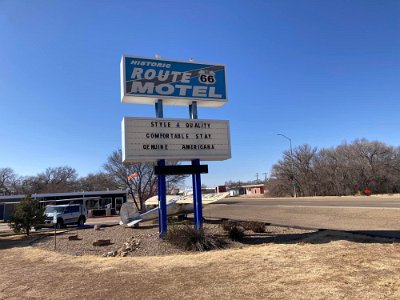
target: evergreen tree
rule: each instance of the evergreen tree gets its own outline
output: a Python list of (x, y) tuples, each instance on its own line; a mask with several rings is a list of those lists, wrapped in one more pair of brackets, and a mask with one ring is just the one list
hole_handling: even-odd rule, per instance
[(44, 212), (45, 208), (40, 208), (38, 200), (32, 198), (31, 195), (26, 195), (26, 197), (17, 205), (16, 210), (14, 214), (9, 221), (9, 225), (11, 229), (18, 233), (23, 232), (29, 236), (30, 231), (32, 227), (35, 227), (41, 224), (44, 224), (45, 218)]

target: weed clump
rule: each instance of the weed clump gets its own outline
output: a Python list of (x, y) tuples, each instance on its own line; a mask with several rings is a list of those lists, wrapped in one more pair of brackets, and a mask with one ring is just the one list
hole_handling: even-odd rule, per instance
[(188, 225), (182, 226), (174, 226), (169, 229), (166, 236), (166, 240), (176, 246), (182, 249), (189, 251), (205, 251), (224, 248), (226, 244), (223, 240), (215, 236), (206, 234), (203, 230), (197, 230), (192, 227)]
[(230, 239), (234, 241), (238, 241), (242, 239), (244, 236), (244, 229), (242, 227), (238, 226), (234, 226), (228, 231), (228, 235)]
[(265, 223), (261, 222), (250, 221), (246, 222), (243, 222), (241, 223), (242, 227), (246, 230), (250, 230), (254, 232), (255, 233), (264, 233), (265, 231)]
[(192, 222), (185, 217), (187, 216), (183, 216), (181, 215), (179, 216), (169, 216), (167, 219), (167, 224), (170, 225), (177, 225), (181, 224), (185, 225), (187, 224), (189, 225), (194, 223)]
[(222, 227), (224, 231), (228, 231), (233, 227), (238, 226), (238, 222), (230, 220), (226, 220), (221, 223), (221, 227)]
[(221, 224), (221, 225), (224, 230), (227, 231), (228, 236), (231, 240), (236, 241), (237, 241), (241, 240), (244, 236), (244, 229), (239, 222), (231, 221), (226, 221)]

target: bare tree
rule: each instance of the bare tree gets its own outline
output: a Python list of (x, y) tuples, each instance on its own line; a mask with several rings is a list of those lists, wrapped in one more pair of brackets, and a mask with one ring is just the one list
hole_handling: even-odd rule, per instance
[(270, 190), (271, 195), (284, 196), (291, 195), (293, 191), (293, 179), (295, 178), (291, 163), (292, 165), (291, 155), (290, 151), (287, 150), (283, 152), (283, 159), (278, 161), (272, 168), (271, 176), (274, 180), (270, 182), (267, 188)]
[(71, 192), (76, 188), (76, 184), (78, 176), (76, 170), (68, 166), (61, 166), (63, 167), (48, 168), (43, 172), (35, 176), (26, 177), (23, 181), (23, 188), (25, 193), (50, 193)]
[(301, 195), (306, 195), (308, 196), (317, 194), (317, 178), (314, 169), (314, 165), (316, 157), (317, 148), (312, 148), (306, 144), (298, 147), (294, 150), (293, 154), (294, 158), (294, 170), (295, 170), (293, 175), (298, 188)]
[[(375, 141), (371, 142), (365, 139), (359, 139), (349, 144), (345, 143), (334, 148), (318, 150), (307, 145), (300, 146), (294, 149), (294, 177), (302, 196), (315, 195), (347, 195), (362, 192), (367, 188), (371, 190), (375, 193), (385, 193), (398, 192), (400, 189), (400, 148), (394, 148), (383, 143)], [(271, 194), (280, 195), (287, 194), (289, 190), (292, 173), (290, 167), (290, 159), (289, 152), (285, 151), (281, 160), (273, 166), (272, 171), (273, 184), (270, 189)]]
[(230, 189), (237, 189), (244, 185), (249, 185), (253, 183), (250, 181), (235, 181), (229, 180), (224, 183), (224, 185)]
[(7, 168), (0, 168), (0, 195), (10, 195), (16, 193), (18, 190), (19, 179), (15, 172), (10, 168), (5, 167)]
[[(143, 162), (131, 163), (122, 163), (122, 154), (121, 150), (116, 150), (108, 157), (107, 161), (103, 166), (106, 172), (113, 177), (115, 181), (121, 189), (127, 189), (135, 204), (141, 211), (145, 211), (145, 200), (157, 194), (157, 188), (158, 186), (157, 177), (154, 173), (154, 163)], [(178, 184), (187, 176), (184, 175), (180, 175), (176, 176), (167, 176), (167, 184), (171, 190), (173, 188)], [(135, 173), (138, 175), (130, 179), (127, 177)]]
[(79, 190), (88, 191), (96, 191), (111, 190), (115, 190), (119, 188), (119, 184), (115, 181), (114, 177), (107, 173), (99, 172), (95, 174), (89, 174), (86, 176), (79, 179), (77, 183), (77, 186)]
[(317, 188), (318, 194), (326, 196), (331, 195), (337, 195), (337, 196), (345, 194), (344, 189), (345, 176), (343, 168), (340, 160), (336, 152), (332, 149), (323, 149), (318, 153), (316, 155), (314, 165), (316, 175), (318, 184)]
[(289, 196), (293, 192), (292, 185), (291, 187), (292, 182), (287, 180), (286, 178), (279, 179), (275, 178), (270, 178), (267, 182), (265, 186), (266, 186), (267, 193), (269, 196), (273, 196), (282, 197)]

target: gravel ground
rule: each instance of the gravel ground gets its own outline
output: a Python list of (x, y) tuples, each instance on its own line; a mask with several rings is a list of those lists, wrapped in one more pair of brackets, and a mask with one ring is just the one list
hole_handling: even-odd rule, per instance
[[(191, 253), (182, 250), (169, 243), (158, 238), (158, 225), (148, 224), (142, 225), (138, 228), (130, 228), (119, 226), (101, 227), (100, 230), (88, 229), (72, 229), (57, 235), (57, 251), (62, 253), (76, 256), (89, 255), (105, 256), (107, 253), (126, 252), (123, 256), (162, 256), (183, 253)], [(245, 238), (240, 242), (228, 241), (227, 248), (241, 248), (250, 245), (266, 243), (286, 243), (295, 242), (303, 238), (307, 238), (316, 231), (273, 226), (266, 226), (266, 233), (254, 233), (250, 231), (245, 231)], [(32, 243), (32, 246), (54, 251), (54, 236), (50, 235), (38, 239)], [(207, 233), (216, 235), (225, 239), (229, 240), (219, 224), (210, 224), (204, 223), (204, 228)], [(111, 239), (111, 244), (107, 246), (93, 246), (93, 242), (102, 239)], [(78, 235), (78, 240), (69, 240), (69, 236)], [(130, 246), (129, 251), (125, 251), (124, 244)]]

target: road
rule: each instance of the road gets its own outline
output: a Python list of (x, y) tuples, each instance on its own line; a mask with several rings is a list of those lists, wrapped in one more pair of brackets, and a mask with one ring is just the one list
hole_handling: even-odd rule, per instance
[(400, 232), (400, 197), (336, 197), (280, 198), (230, 198), (219, 201), (204, 208), (203, 215), (207, 218), (225, 218), (241, 220), (248, 220), (261, 221), (273, 224), (309, 228), (328, 229), (354, 231), (395, 232)]
[(320, 206), (327, 207), (343, 207), (366, 208), (400, 208), (400, 197), (393, 198), (363, 197), (320, 197), (312, 198), (314, 197), (288, 198), (243, 198), (234, 197), (225, 199), (219, 201), (218, 204), (254, 205), (273, 206), (309, 206), (316, 207)]

